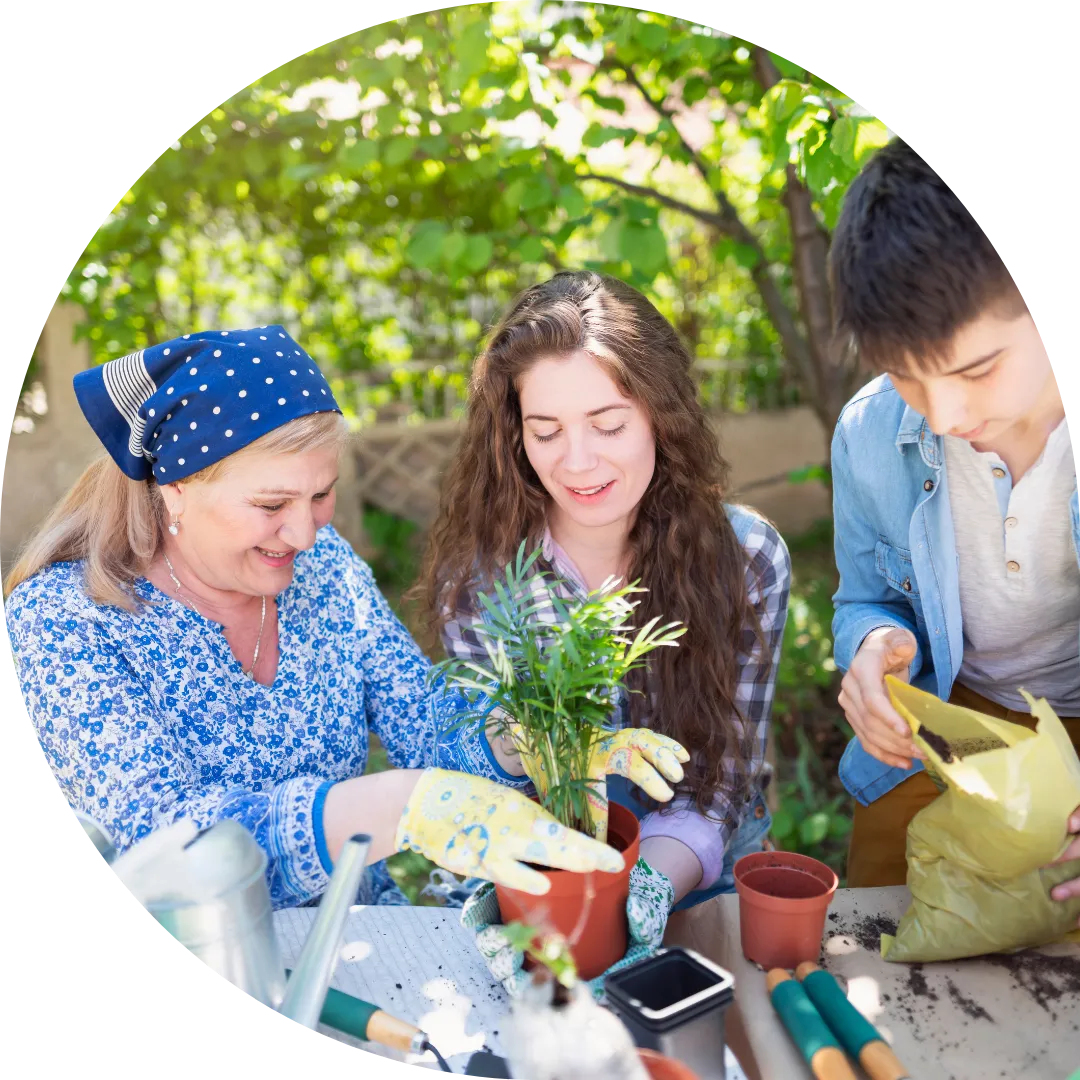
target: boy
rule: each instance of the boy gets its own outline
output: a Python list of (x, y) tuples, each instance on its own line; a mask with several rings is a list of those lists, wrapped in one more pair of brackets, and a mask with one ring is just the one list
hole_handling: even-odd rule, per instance
[[(954, 703), (1029, 726), (1033, 723), (1018, 686), (1047, 699), (1080, 746), (1080, 542), (1075, 466), (1061, 397), (1038, 332), (1010, 275), (982, 231), (942, 180), (907, 145), (894, 140), (874, 156), (847, 193), (830, 254), (838, 333), (853, 341), (861, 360), (886, 373), (865, 386), (841, 413), (832, 444), (836, 560), (840, 575), (833, 626), (837, 667), (845, 672), (839, 701), (856, 734), (841, 760), (840, 777), (856, 800), (847, 879), (852, 887), (904, 884), (906, 828), (913, 815), (938, 795), (907, 727), (888, 701), (883, 677), (890, 673)], [(1054, 889), (1054, 899), (1080, 894), (1079, 879)], [(1068, 828), (1080, 833), (1080, 807)], [(1080, 856), (1080, 839), (1066, 854)]]

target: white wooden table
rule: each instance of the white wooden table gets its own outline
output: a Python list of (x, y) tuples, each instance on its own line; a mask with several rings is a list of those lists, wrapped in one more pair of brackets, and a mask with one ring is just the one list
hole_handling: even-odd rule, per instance
[[(885, 963), (878, 952), (880, 933), (898, 920), (911, 901), (907, 888), (838, 890), (830, 909), (823, 942), (823, 965), (839, 978), (850, 1000), (878, 1028), (916, 1080), (1066, 1080), (1080, 1065), (1080, 945), (1057, 945), (1014, 956), (917, 965)], [(725, 895), (672, 917), (666, 941), (691, 947), (734, 973), (736, 1001), (727, 1014), (727, 1037), (750, 1080), (810, 1080), (811, 1075), (770, 1005), (762, 970), (746, 961), (741, 953), (738, 896)]]
[[(501, 1030), (509, 1009), (509, 997), (491, 977), (473, 943), (473, 934), (459, 925), (459, 911), (428, 907), (352, 907), (344, 934), (341, 955), (331, 986), (374, 1004), (425, 1031), (456, 1073), (463, 1073), (473, 1052), (485, 1049), (502, 1056)], [(293, 969), (316, 911), (311, 907), (275, 912), (274, 920), (286, 966)], [(439, 1071), (429, 1056), (403, 1055), (320, 1026), (323, 1033), (374, 1053)], [(726, 1060), (727, 1080), (747, 1080), (729, 1049)]]

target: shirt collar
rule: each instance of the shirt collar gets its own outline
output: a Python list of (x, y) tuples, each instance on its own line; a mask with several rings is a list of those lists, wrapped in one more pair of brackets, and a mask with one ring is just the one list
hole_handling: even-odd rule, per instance
[(556, 573), (584, 595), (589, 591), (582, 575), (570, 557), (552, 536), (549, 525), (545, 524), (542, 543), (542, 555), (545, 561), (554, 569)]
[(926, 419), (910, 406), (905, 405), (897, 433), (896, 444), (898, 451), (903, 453), (906, 445), (917, 443), (924, 462), (931, 468), (940, 469), (943, 463), (943, 452), (942, 439), (933, 434)]

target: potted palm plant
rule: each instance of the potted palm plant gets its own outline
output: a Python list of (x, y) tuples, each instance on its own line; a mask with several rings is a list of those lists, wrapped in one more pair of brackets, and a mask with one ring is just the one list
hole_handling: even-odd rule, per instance
[(580, 977), (593, 978), (623, 956), (627, 945), (626, 905), (630, 872), (638, 858), (638, 818), (620, 805), (607, 806), (604, 777), (589, 775), (598, 745), (610, 733), (610, 719), (618, 691), (631, 671), (643, 666), (647, 654), (658, 647), (675, 646), (686, 628), (675, 622), (662, 625), (655, 618), (636, 629), (631, 621), (642, 591), (635, 583), (618, 587), (614, 577), (583, 599), (568, 603), (555, 596), (535, 567), (540, 551), (527, 555), (524, 542), (502, 576), (481, 599), (484, 609), (475, 628), (487, 651), (488, 664), (453, 657), (437, 666), (451, 683), (473, 697), (484, 694), (491, 703), (495, 735), (509, 735), (517, 746), (542, 805), (563, 825), (606, 841), (625, 855), (623, 873), (594, 875), (542, 870), (552, 883), (548, 893), (539, 897), (497, 885), (496, 891), (503, 920), (544, 927), (568, 938)]

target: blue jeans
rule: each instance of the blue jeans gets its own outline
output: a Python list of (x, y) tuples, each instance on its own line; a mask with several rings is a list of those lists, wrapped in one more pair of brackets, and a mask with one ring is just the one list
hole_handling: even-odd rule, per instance
[[(735, 889), (733, 868), (736, 861), (745, 855), (763, 850), (771, 827), (772, 820), (762, 792), (755, 791), (741, 825), (734, 834), (728, 847), (720, 877), (709, 886), (691, 891), (671, 909), (677, 911), (693, 907), (722, 893), (733, 893)], [(631, 810), (640, 819), (648, 810), (632, 795), (632, 786), (621, 776), (608, 776), (607, 781), (609, 798)]]

